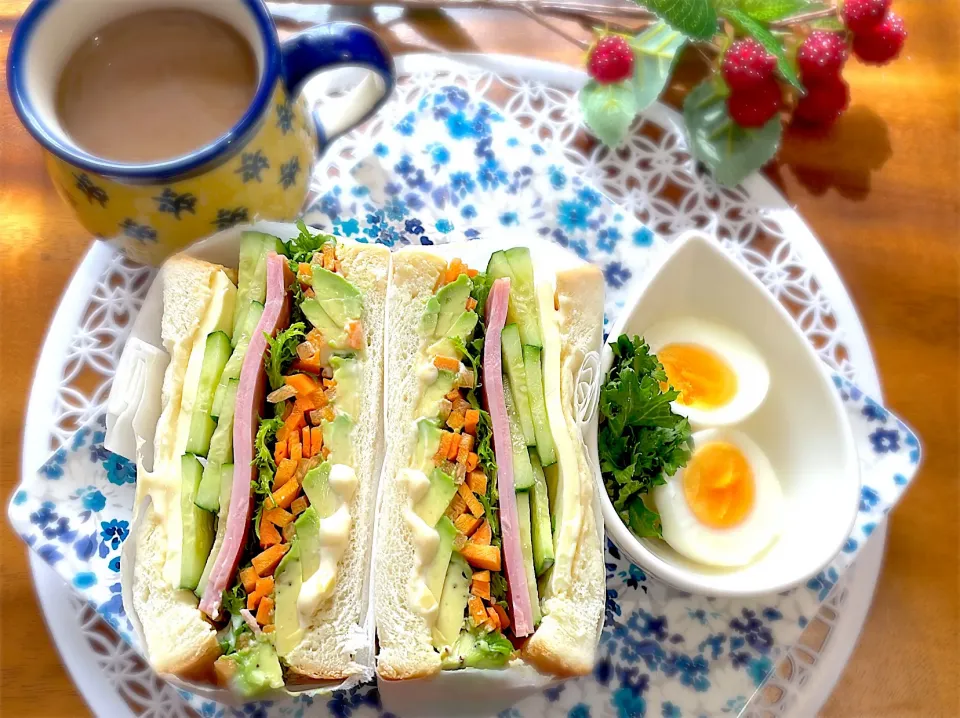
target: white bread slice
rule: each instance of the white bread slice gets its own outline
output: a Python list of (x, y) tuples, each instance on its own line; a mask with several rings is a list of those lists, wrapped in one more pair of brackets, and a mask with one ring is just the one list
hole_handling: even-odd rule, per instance
[(414, 413), (420, 395), (420, 382), (416, 370), (420, 346), (419, 322), (447, 261), (426, 250), (412, 248), (398, 251), (393, 254), (387, 298), (387, 314), (391, 325), (387, 327), (386, 388), (386, 416), (389, 422), (386, 432), (386, 448), (379, 509), (377, 514), (378, 543), (375, 549), (375, 611), (379, 644), (378, 673), (385, 680), (398, 680), (427, 677), (440, 672), (440, 658), (432, 643), (430, 627), (424, 617), (410, 608), (408, 585), (414, 566), (414, 539), (402, 512), (409, 503), (409, 495), (404, 485), (397, 481), (398, 472), (410, 464), (415, 441)]
[(523, 657), (540, 670), (559, 676), (585, 675), (593, 669), (605, 601), (605, 570), (603, 564), (603, 550), (597, 529), (595, 512), (596, 492), (592, 469), (584, 451), (574, 407), (576, 379), (586, 353), (601, 349), (603, 320), (604, 284), (601, 270), (592, 264), (557, 273), (557, 289), (561, 343), (561, 400), (565, 421), (579, 464), (581, 526), (573, 570), (573, 581), (567, 592), (545, 596), (541, 602), (543, 618), (537, 630), (524, 646)]
[[(133, 595), (134, 608), (144, 631), (150, 663), (157, 672), (173, 674), (188, 679), (202, 679), (212, 675), (212, 664), (220, 654), (216, 633), (197, 608), (198, 601), (192, 591), (175, 589), (163, 577), (167, 538), (161, 515), (151, 503), (138, 526), (136, 563), (134, 568)], [(170, 456), (173, 442), (162, 440), (175, 434), (180, 408), (185, 370), (198, 328), (212, 297), (212, 279), (221, 266), (179, 255), (164, 264), (159, 279), (163, 284), (163, 315), (161, 325), (161, 338), (171, 358), (164, 377), (162, 392), (162, 410), (155, 437), (155, 472), (163, 472), (175, 458)], [(135, 512), (142, 506), (143, 476), (139, 476)], [(179, 511), (179, 505), (169, 509)]]
[(333, 597), (319, 607), (301, 641), (284, 659), (288, 666), (297, 673), (313, 679), (342, 679), (365, 670), (351, 658), (368, 639), (360, 627), (367, 604), (369, 561), (373, 530), (376, 490), (383, 437), (382, 402), (384, 347), (384, 313), (386, 302), (390, 252), (385, 246), (360, 244), (338, 239), (336, 252), (344, 277), (358, 289), (363, 297), (363, 325), (368, 343), (359, 384), (361, 415), (356, 417), (352, 437), (354, 449), (354, 467), (358, 480), (358, 487), (350, 506), (352, 520), (348, 547), (338, 563), (337, 585)]

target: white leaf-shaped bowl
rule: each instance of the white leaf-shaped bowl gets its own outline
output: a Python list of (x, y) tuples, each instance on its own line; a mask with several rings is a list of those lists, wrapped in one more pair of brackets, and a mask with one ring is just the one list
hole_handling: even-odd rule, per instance
[[(632, 302), (628, 302), (607, 339), (614, 342), (620, 334), (641, 335), (657, 322), (676, 317), (692, 316), (715, 321), (743, 334), (757, 347), (768, 364), (771, 379), (769, 393), (760, 408), (737, 427), (757, 442), (770, 459), (784, 493), (783, 515), (777, 518), (781, 533), (778, 539), (750, 564), (737, 568), (715, 568), (688, 560), (659, 539), (638, 539), (621, 519), (605, 489), (601, 503), (608, 535), (629, 558), (653, 575), (682, 590), (710, 596), (754, 596), (785, 591), (814, 575), (839, 553), (849, 535), (857, 513), (860, 490), (860, 467), (852, 433), (839, 397), (822, 362), (794, 320), (754, 276), (725, 253), (717, 241), (700, 232), (690, 232), (678, 239), (668, 250)], [(605, 377), (614, 360), (609, 344), (603, 351), (602, 368)]]

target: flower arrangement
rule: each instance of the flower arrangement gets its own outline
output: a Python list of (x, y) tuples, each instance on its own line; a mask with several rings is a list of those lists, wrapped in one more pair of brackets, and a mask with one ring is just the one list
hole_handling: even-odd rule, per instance
[(771, 159), (780, 145), (785, 120), (824, 128), (837, 120), (849, 104), (849, 88), (841, 74), (850, 52), (862, 62), (881, 66), (898, 57), (907, 35), (902, 19), (890, 9), (891, 0), (840, 0), (840, 5), (809, 0), (635, 0), (650, 12), (648, 26), (636, 34), (628, 28), (606, 26), (587, 51), (587, 71), (591, 78), (578, 95), (585, 125), (606, 145), (614, 148), (625, 140), (636, 115), (654, 103), (667, 86), (679, 53), (692, 44), (710, 57), (713, 73), (688, 93), (682, 108), (691, 151), (722, 185), (734, 186)]

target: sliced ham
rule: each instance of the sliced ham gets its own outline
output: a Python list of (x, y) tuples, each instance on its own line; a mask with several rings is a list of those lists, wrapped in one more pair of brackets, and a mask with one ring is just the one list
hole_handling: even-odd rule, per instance
[(264, 368), (267, 346), (265, 333), (273, 336), (289, 323), (290, 309), (287, 287), (293, 278), (285, 258), (272, 251), (267, 257), (266, 288), (266, 300), (263, 313), (250, 341), (242, 365), (236, 397), (233, 435), (234, 477), (224, 539), (199, 606), (202, 611), (213, 618), (217, 618), (223, 594), (236, 574), (253, 511), (252, 486), (256, 469), (253, 465), (254, 442), (265, 397), (266, 378)]
[(513, 632), (518, 637), (528, 636), (533, 630), (532, 610), (521, 548), (513, 469), (511, 436), (506, 409), (502, 373), (501, 336), (506, 320), (510, 289), (510, 278), (501, 278), (494, 282), (486, 301), (486, 320), (483, 362), (483, 385), (486, 403), (491, 419), (497, 470), (502, 545), (512, 610)]

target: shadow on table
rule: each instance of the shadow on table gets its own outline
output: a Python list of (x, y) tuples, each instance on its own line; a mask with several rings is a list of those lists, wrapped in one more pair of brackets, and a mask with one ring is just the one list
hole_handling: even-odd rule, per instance
[(871, 174), (880, 169), (892, 154), (887, 123), (870, 108), (860, 105), (849, 109), (834, 126), (825, 130), (796, 123), (787, 128), (778, 161), (769, 171), (773, 180), (783, 189), (784, 184), (780, 168), (788, 167), (797, 180), (814, 195), (823, 195), (832, 187), (844, 198), (863, 201), (871, 190)]

